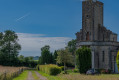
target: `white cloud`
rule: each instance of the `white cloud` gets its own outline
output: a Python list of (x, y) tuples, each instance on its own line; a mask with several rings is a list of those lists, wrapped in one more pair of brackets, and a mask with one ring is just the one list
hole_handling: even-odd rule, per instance
[(64, 48), (66, 46), (67, 42), (71, 40), (71, 38), (67, 37), (45, 37), (45, 35), (43, 34), (36, 34), (22, 33), (17, 33), (19, 37), (19, 43), (21, 44), (22, 48), (21, 52), (19, 53), (25, 56), (40, 56), (41, 50), (40, 52), (41, 47), (43, 47), (45, 45), (50, 45), (51, 49), (50, 49), (52, 53), (55, 49), (56, 50), (62, 48)]

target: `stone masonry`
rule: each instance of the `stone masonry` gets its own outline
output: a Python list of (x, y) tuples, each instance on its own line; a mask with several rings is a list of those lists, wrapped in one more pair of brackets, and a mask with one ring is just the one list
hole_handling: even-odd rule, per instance
[(103, 22), (103, 5), (105, 5), (101, 2), (96, 0), (85, 0), (83, 1), (82, 2), (82, 28), (79, 33), (78, 31), (76, 34), (77, 44), (77, 48), (79, 48), (83, 46), (87, 46), (87, 47), (91, 48), (92, 52), (92, 68), (99, 69), (109, 69), (113, 70), (114, 73), (115, 71), (115, 69), (116, 65), (115, 67), (116, 62), (115, 62), (118, 49), (119, 45), (119, 42), (117, 42), (117, 34), (112, 32), (112, 31), (109, 30), (104, 27)]

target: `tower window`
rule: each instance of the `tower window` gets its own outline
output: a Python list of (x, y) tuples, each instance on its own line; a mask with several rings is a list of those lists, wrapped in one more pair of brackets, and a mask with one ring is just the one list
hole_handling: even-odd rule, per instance
[(89, 39), (89, 32), (87, 32), (86, 37), (87, 42)]
[(86, 15), (86, 18), (89, 18), (89, 15)]
[(105, 56), (104, 50), (102, 53), (102, 62), (104, 62)]

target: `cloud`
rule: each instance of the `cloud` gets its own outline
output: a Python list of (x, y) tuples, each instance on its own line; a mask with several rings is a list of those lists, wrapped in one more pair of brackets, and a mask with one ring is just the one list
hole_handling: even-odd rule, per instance
[(16, 19), (16, 22), (21, 20), (22, 19), (23, 19), (31, 14), (29, 13), (26, 14)]
[(41, 47), (43, 47), (45, 45), (50, 45), (51, 49), (49, 50), (52, 52), (55, 50), (62, 48), (64, 48), (66, 46), (67, 42), (71, 40), (71, 38), (67, 37), (47, 37), (43, 34), (36, 34), (22, 33), (17, 33), (19, 37), (19, 43), (21, 44), (22, 48), (21, 52), (19, 53), (25, 56), (40, 56), (41, 50), (40, 51)]

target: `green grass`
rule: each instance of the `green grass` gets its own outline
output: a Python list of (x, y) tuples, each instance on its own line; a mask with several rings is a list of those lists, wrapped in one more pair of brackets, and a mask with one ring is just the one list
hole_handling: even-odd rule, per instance
[(28, 76), (28, 70), (27, 70), (23, 72), (19, 75), (19, 76), (13, 79), (14, 80), (26, 80)]

